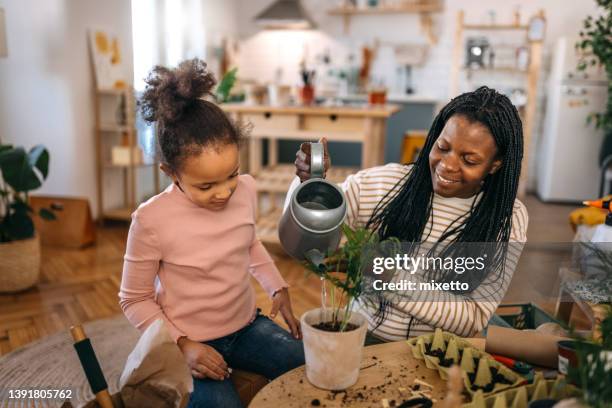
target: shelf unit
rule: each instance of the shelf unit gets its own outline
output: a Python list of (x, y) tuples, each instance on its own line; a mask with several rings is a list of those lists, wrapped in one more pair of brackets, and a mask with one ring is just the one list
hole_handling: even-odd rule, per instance
[(434, 33), (431, 13), (434, 13), (443, 11), (443, 4), (441, 0), (416, 0), (414, 1), (406, 1), (402, 4), (394, 5), (381, 5), (369, 7), (356, 7), (347, 3), (342, 6), (330, 9), (327, 14), (334, 16), (342, 16), (344, 21), (344, 33), (349, 34), (351, 17), (360, 15), (364, 16), (371, 15), (383, 15), (407, 13), (415, 14), (419, 14), (421, 27), (427, 38), (430, 45), (437, 44), (437, 38)]
[[(137, 192), (137, 173), (139, 168), (152, 168), (153, 174), (154, 190), (156, 194), (160, 192), (160, 184), (158, 162), (142, 163), (136, 161), (133, 154), (129, 154), (129, 162), (124, 164), (115, 164), (110, 161), (110, 150), (113, 145), (119, 145), (118, 138), (122, 138), (127, 143), (123, 145), (131, 150), (138, 146), (137, 133), (135, 127), (135, 100), (133, 88), (128, 87), (123, 88), (101, 89), (94, 89), (96, 165), (97, 191), (98, 221), (110, 220), (129, 221), (132, 213), (138, 205)], [(108, 208), (105, 198), (106, 194), (105, 188), (106, 180), (117, 170), (122, 171), (123, 195), (123, 204), (118, 208)], [(117, 111), (121, 110), (122, 123), (114, 123), (109, 120), (110, 113), (103, 107), (114, 106), (118, 107), (112, 112), (116, 115)]]
[[(520, 24), (518, 15), (515, 15), (515, 24), (466, 24), (464, 11), (460, 10), (457, 14), (457, 18), (453, 56), (453, 62), (451, 74), (451, 95), (457, 95), (459, 91), (459, 75), (461, 71), (467, 72), (468, 78), (480, 72), (496, 72), (522, 75), (525, 82), (527, 101), (523, 109), (519, 109), (523, 123), (524, 150), (520, 181), (517, 195), (522, 198), (526, 193), (528, 163), (529, 157), (529, 150), (535, 121), (536, 107), (537, 87), (542, 61), (542, 47), (543, 39), (530, 40), (528, 34), (530, 26)], [(525, 34), (525, 43), (528, 47), (529, 53), (529, 62), (526, 70), (521, 70), (517, 68), (507, 67), (471, 69), (463, 65), (464, 39), (464, 31), (489, 31), (493, 32), (504, 31), (514, 31)], [(545, 22), (544, 10), (540, 10), (532, 19), (538, 18)]]

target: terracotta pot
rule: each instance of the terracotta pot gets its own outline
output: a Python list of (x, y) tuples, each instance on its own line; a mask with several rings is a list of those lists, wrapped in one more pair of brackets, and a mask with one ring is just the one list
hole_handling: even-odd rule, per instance
[(0, 243), (0, 293), (14, 292), (23, 290), (33, 286), (38, 282), (40, 273), (40, 242), (39, 237), (37, 234), (34, 238), (9, 242), (5, 243)]
[(331, 309), (326, 309), (325, 316), (321, 316), (321, 310), (318, 308), (307, 312), (301, 318), (301, 325), (303, 333), (303, 340), (305, 353), (306, 375), (309, 382), (316, 387), (328, 390), (344, 390), (357, 382), (367, 328), (367, 320), (362, 314), (352, 311), (349, 322), (358, 326), (357, 329), (345, 332), (330, 332), (317, 329), (312, 326), (325, 321), (331, 321)]
[(315, 92), (314, 87), (310, 85), (306, 85), (306, 86), (300, 88), (300, 95), (301, 103), (304, 105), (310, 105), (314, 102)]

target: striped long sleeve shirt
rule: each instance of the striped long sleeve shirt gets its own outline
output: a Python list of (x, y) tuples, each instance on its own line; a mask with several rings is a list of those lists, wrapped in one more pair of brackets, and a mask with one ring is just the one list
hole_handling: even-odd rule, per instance
[[(395, 341), (429, 332), (438, 327), (462, 336), (471, 336), (484, 328), (500, 303), (508, 287), (522, 251), (522, 243), (526, 242), (528, 215), (524, 204), (517, 199), (514, 204), (510, 242), (518, 245), (509, 245), (505, 262), (505, 270), (501, 282), (483, 283), (476, 289), (481, 296), (466, 297), (449, 293), (438, 293), (433, 301), (423, 292), (414, 292), (415, 297), (408, 300), (400, 300), (392, 302), (382, 323), (375, 318), (376, 310), (362, 302), (355, 302), (354, 310), (360, 311), (368, 318), (369, 330), (373, 335), (387, 341)], [(398, 182), (409, 172), (411, 166), (392, 163), (386, 165), (363, 170), (349, 176), (341, 186), (345, 194), (348, 208), (346, 223), (353, 228), (364, 227), (372, 215), (375, 208), (390, 190), (399, 190)], [(476, 195), (470, 198), (446, 198), (434, 193), (431, 214), (421, 240), (423, 242), (437, 242), (450, 226), (463, 222), (469, 215), (475, 200), (479, 199), (481, 195)], [(295, 179), (289, 192), (299, 184), (299, 179)], [(479, 297), (487, 300), (474, 300)]]

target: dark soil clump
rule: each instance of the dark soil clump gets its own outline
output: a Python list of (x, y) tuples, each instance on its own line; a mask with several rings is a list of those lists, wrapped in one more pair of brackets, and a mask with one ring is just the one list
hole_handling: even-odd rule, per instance
[[(332, 332), (339, 332), (340, 330), (340, 326), (341, 326), (340, 322), (333, 322), (329, 321), (331, 322), (323, 322), (313, 325), (314, 328), (325, 331)], [(358, 328), (358, 326), (354, 324), (350, 323), (348, 323), (345, 328), (344, 332), (346, 332), (354, 330)]]

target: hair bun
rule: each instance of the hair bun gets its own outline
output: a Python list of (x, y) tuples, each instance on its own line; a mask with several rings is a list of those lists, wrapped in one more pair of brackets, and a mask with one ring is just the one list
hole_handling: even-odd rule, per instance
[(206, 95), (210, 95), (216, 83), (214, 75), (208, 70), (205, 62), (197, 59), (183, 61), (175, 70), (160, 66), (155, 66), (145, 81), (147, 85), (140, 102), (144, 119), (150, 122), (161, 121), (167, 124), (175, 122), (180, 119), (186, 109), (195, 102)]

